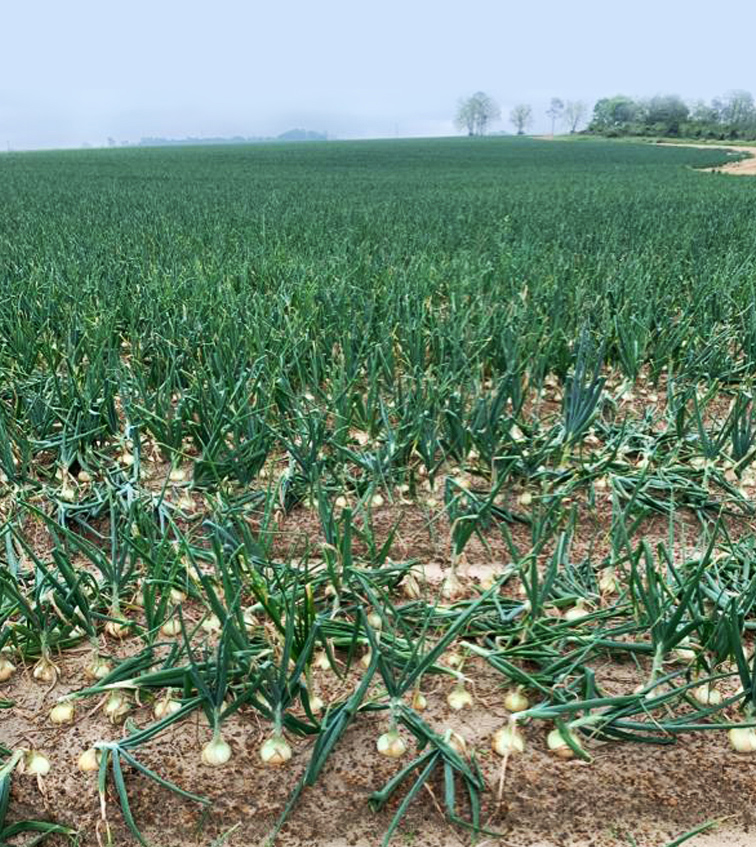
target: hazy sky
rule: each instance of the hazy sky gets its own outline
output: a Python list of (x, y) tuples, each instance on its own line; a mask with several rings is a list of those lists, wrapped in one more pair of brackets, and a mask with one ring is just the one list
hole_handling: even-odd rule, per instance
[(531, 102), (536, 117), (535, 132), (548, 129), (544, 111), (551, 96), (593, 102), (602, 95), (672, 93), (708, 99), (735, 87), (756, 91), (753, 45), (756, 5), (703, 4), (694, 0), (637, 0), (631, 3), (608, 0), (498, 0), (378, 0), (292, 0), (276, 4), (270, 0), (130, 0), (120, 3), (89, 0), (0, 0), (0, 144), (17, 148), (103, 144), (108, 136), (133, 142), (143, 136), (274, 135), (293, 127), (324, 130), (339, 137), (450, 134), (457, 99), (482, 88), (500, 102), (504, 119), (496, 129), (512, 129), (505, 117), (516, 102)]

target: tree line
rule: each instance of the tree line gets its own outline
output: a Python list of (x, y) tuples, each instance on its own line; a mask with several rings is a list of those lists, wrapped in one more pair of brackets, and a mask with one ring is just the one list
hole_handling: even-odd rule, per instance
[[(756, 104), (750, 91), (734, 90), (709, 102), (699, 100), (689, 104), (677, 95), (658, 95), (650, 98), (636, 99), (622, 95), (600, 99), (595, 104), (588, 126), (582, 129), (588, 117), (588, 107), (584, 101), (564, 101), (556, 97), (552, 99), (545, 113), (550, 120), (552, 136), (558, 126), (572, 133), (583, 132), (608, 136), (639, 135), (723, 139), (756, 138)], [(459, 101), (455, 121), (456, 128), (472, 136), (485, 135), (493, 123), (501, 118), (501, 110), (495, 100), (484, 92), (480, 91)], [(510, 110), (509, 119), (518, 135), (524, 135), (533, 123), (533, 110), (529, 104), (519, 103)]]
[[(480, 91), (467, 98), (460, 100), (455, 118), (455, 126), (462, 131), (466, 131), (468, 135), (473, 136), (486, 134), (492, 122), (500, 119), (501, 111), (496, 101), (484, 92)], [(582, 101), (563, 101), (559, 98), (552, 98), (549, 108), (546, 113), (551, 121), (553, 135), (558, 122), (570, 131), (574, 134), (587, 115), (587, 105)], [(521, 103), (514, 106), (509, 113), (509, 119), (519, 135), (524, 135), (533, 123), (533, 111), (529, 104)]]

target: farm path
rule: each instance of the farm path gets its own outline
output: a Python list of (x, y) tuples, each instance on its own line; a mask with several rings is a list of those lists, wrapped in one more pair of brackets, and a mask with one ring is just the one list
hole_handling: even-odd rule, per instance
[(730, 144), (699, 144), (691, 143), (679, 144), (672, 142), (658, 142), (659, 146), (681, 147), (681, 146), (702, 149), (718, 149), (748, 154), (748, 158), (726, 163), (715, 167), (699, 169), (707, 172), (726, 173), (735, 175), (750, 176), (756, 175), (756, 149), (749, 147)]

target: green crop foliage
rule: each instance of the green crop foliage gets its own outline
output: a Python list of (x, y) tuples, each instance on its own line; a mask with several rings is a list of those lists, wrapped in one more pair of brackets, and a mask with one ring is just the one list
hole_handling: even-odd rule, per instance
[[(482, 661), (531, 700), (511, 721), (555, 727), (565, 752), (589, 760), (593, 743), (672, 744), (681, 733), (748, 728), (756, 723), (756, 669), (743, 636), (756, 629), (752, 464), (756, 454), (753, 389), (756, 366), (756, 205), (752, 181), (694, 172), (723, 160), (723, 152), (590, 140), (564, 143), (482, 138), (267, 146), (6, 154), (0, 156), (0, 667), (2, 687), (20, 666), (54, 689), (67, 649), (91, 649), (90, 680), (78, 680), (64, 702), (161, 703), (163, 714), (94, 744), (103, 831), (109, 834), (119, 805), (127, 838), (147, 842), (129, 804), (130, 780), (141, 779), (205, 806), (210, 798), (185, 790), (142, 763), (138, 749), (190, 714), (234, 767), (234, 751), (220, 736), (226, 721), (269, 726), (273, 753), (284, 760), (304, 737), (310, 757), (270, 838), (274, 839), (305, 789), (314, 788), (347, 729), (378, 712), (417, 747), (369, 801), (376, 811), (394, 803), (382, 836), (387, 844), (425, 785), (443, 780), (443, 814), (460, 827), (490, 833), (484, 763), (420, 711), (421, 683), (431, 675), (461, 687)], [(71, 823), (15, 819), (10, 786), (30, 750), (0, 730), (0, 840), (20, 832), (72, 836)], [(444, 567), (444, 589), (422, 578), (426, 561), (404, 546), (404, 508), (411, 510)], [(620, 694), (607, 691), (599, 671), (613, 658), (635, 663), (641, 685)], [(468, 557), (491, 558), (496, 544), (507, 556), (487, 586), (467, 578)], [(340, 698), (323, 704), (313, 681), (317, 663), (333, 666)], [(664, 539), (643, 537), (651, 519), (667, 527)], [(287, 519), (309, 516), (305, 531), (288, 533)], [(15, 696), (0, 696), (2, 711), (15, 709)], [(131, 638), (126, 660), (113, 647)]]

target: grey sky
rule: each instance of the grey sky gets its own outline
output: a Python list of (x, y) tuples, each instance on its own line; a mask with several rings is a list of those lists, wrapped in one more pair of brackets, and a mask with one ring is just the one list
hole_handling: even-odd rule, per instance
[(459, 97), (483, 89), (499, 100), (505, 120), (497, 128), (512, 129), (505, 117), (516, 102), (531, 102), (537, 121), (533, 129), (544, 132), (549, 124), (543, 113), (551, 96), (593, 102), (602, 95), (672, 93), (708, 99), (735, 87), (756, 91), (752, 46), (756, 6), (725, 7), (688, 0), (642, 0), (632, 3), (591, 0), (498, 0), (403, 0), (309, 0), (275, 4), (258, 0), (132, 0), (120, 4), (91, 0), (0, 0), (0, 141), (17, 148), (103, 144), (107, 136), (133, 141), (142, 136), (274, 135), (297, 125), (346, 137), (451, 134), (453, 110)]

